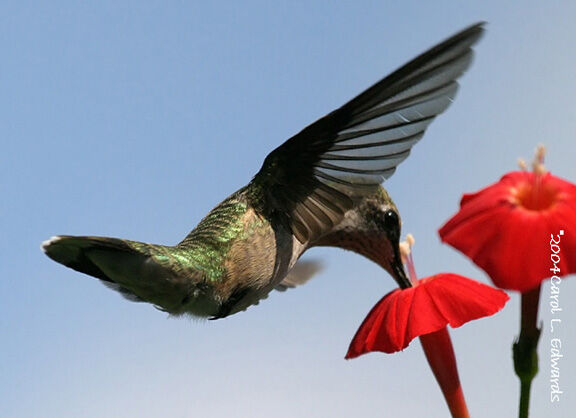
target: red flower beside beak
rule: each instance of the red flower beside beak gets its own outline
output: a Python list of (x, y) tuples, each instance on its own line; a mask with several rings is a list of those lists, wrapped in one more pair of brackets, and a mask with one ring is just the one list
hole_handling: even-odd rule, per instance
[(504, 292), (459, 275), (447, 273), (443, 273), (420, 280), (414, 288), (398, 289), (389, 293), (380, 300), (369, 313), (359, 328), (350, 345), (346, 358), (350, 359), (372, 351), (391, 353), (402, 350), (416, 337), (437, 331), (449, 325), (453, 327), (458, 327), (469, 321), (494, 314), (502, 308), (509, 298)]
[[(535, 288), (544, 280), (554, 275), (562, 276), (576, 272), (576, 196), (576, 186), (549, 173), (544, 173), (520, 171), (507, 174), (498, 182), (475, 193), (462, 196), (460, 211), (439, 230), (440, 238), (469, 257), (490, 276), (496, 286), (506, 289), (517, 290), (523, 292)], [(558, 239), (561, 230), (567, 232), (560, 236), (562, 253), (554, 259), (557, 263), (551, 261), (551, 238)], [(558, 270), (551, 271), (555, 263)]]

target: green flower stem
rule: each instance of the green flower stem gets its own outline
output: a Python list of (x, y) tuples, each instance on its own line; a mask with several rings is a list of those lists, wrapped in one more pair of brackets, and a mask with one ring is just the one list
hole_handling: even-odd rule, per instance
[(519, 418), (528, 418), (529, 414), (530, 392), (532, 381), (538, 372), (538, 360), (537, 347), (541, 331), (537, 324), (538, 311), (541, 286), (522, 294), (521, 299), (521, 327), (520, 334), (513, 346), (513, 354), (515, 371), (520, 380), (520, 393)]

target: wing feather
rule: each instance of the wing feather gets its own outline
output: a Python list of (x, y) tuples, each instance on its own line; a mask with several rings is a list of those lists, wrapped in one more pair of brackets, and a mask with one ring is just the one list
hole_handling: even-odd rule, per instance
[(353, 207), (355, 199), (374, 191), (376, 187), (393, 174), (400, 163), (409, 156), (411, 149), (422, 137), (432, 121), (452, 103), (458, 90), (458, 79), (470, 66), (473, 56), (472, 47), (483, 34), (483, 24), (479, 23), (464, 30), (422, 54), (380, 81), (341, 107), (310, 125), (269, 154), (252, 182), (264, 201), (263, 208), (271, 216), (281, 214), (299, 241), (305, 243), (318, 238), (340, 222), (346, 211)]

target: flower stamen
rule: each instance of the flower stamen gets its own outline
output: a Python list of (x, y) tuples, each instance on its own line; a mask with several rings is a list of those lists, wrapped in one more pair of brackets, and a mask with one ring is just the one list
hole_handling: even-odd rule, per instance
[(527, 171), (527, 167), (526, 162), (523, 158), (518, 158), (517, 162), (518, 166), (519, 167), (521, 171)]
[(406, 239), (400, 243), (400, 250), (402, 261), (405, 265), (408, 271), (408, 276), (413, 286), (417, 286), (419, 282), (416, 274), (414, 260), (413, 262), (412, 252), (411, 250), (415, 243), (415, 240), (412, 234), (407, 234)]
[(545, 181), (545, 176), (547, 172), (544, 164), (544, 160), (546, 149), (544, 145), (538, 145), (532, 163), (532, 173), (526, 172), (526, 163), (521, 159), (517, 160), (521, 170), (527, 173), (527, 179), (516, 187), (510, 188), (511, 203), (514, 205), (530, 211), (542, 211), (550, 209), (557, 200), (558, 192)]

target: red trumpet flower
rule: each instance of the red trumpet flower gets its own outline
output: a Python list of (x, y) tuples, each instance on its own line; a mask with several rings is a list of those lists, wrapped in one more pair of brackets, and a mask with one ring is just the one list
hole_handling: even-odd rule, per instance
[[(495, 285), (501, 288), (524, 292), (536, 287), (546, 278), (576, 273), (576, 185), (545, 172), (540, 168), (533, 172), (519, 171), (506, 174), (498, 182), (472, 194), (462, 196), (460, 211), (439, 230), (440, 238), (469, 257), (490, 276)], [(562, 254), (557, 253), (562, 248)]]
[(440, 238), (466, 255), (487, 273), (498, 287), (522, 292), (520, 335), (513, 346), (514, 367), (521, 383), (519, 417), (528, 417), (531, 382), (538, 371), (537, 346), (541, 331), (538, 325), (538, 310), (541, 284), (545, 279), (552, 278), (556, 290), (561, 277), (576, 272), (576, 185), (547, 173), (544, 167), (544, 147), (540, 146), (537, 150), (532, 172), (520, 171), (506, 174), (498, 182), (479, 191), (462, 197), (460, 211), (439, 230)]
[(409, 248), (413, 242), (413, 238), (409, 236), (407, 245), (401, 245), (409, 271), (413, 287), (393, 291), (384, 296), (369, 313), (359, 328), (350, 345), (346, 358), (350, 359), (372, 351), (391, 353), (405, 349), (413, 338), (419, 336), (429, 364), (443, 393), (452, 416), (456, 418), (470, 418), (458, 374), (456, 360), (450, 337), (446, 326), (458, 327), (471, 320), (494, 314), (501, 309), (509, 298), (504, 292), (456, 274), (447, 273), (439, 274), (418, 281)]

